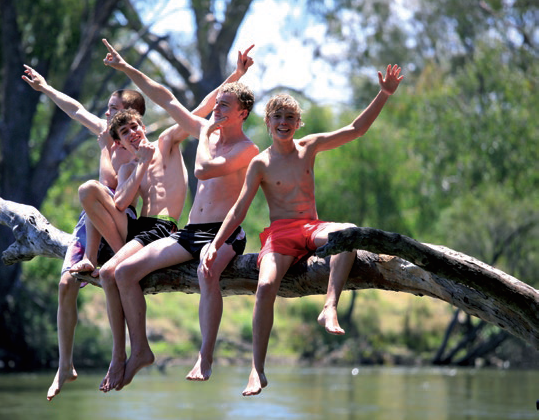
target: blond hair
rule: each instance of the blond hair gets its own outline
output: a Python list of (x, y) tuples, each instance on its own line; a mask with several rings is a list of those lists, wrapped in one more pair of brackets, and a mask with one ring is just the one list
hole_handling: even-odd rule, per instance
[(264, 121), (268, 125), (271, 114), (277, 111), (282, 109), (291, 110), (298, 118), (302, 126), (301, 117), (301, 113), (303, 112), (298, 102), (291, 95), (287, 94), (279, 94), (272, 97), (267, 103), (265, 109), (265, 114)]

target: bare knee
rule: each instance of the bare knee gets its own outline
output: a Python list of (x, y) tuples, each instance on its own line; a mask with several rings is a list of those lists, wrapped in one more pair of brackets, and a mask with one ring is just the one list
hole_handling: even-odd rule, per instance
[(83, 204), (94, 200), (97, 192), (102, 186), (97, 180), (89, 180), (79, 186), (78, 192), (79, 194), (79, 199), (81, 202)]
[(116, 284), (115, 273), (115, 269), (114, 267), (105, 265), (100, 269), (99, 273), (101, 284), (103, 288), (107, 288), (115, 285)]
[(273, 282), (265, 282), (259, 280), (259, 283), (257, 287), (256, 296), (257, 301), (274, 302), (277, 294), (278, 288)]
[(59, 294), (58, 296), (60, 301), (76, 299), (80, 286), (80, 282), (75, 278), (68, 272), (62, 274), (59, 284)]
[(114, 275), (115, 279), (118, 289), (124, 289), (131, 286), (131, 284), (136, 283), (140, 281), (139, 275), (137, 274), (138, 270), (134, 267), (126, 264), (120, 263), (116, 268)]
[(212, 288), (219, 287), (220, 275), (213, 274), (211, 275), (206, 275), (203, 271), (201, 266), (200, 264), (197, 270), (197, 275), (200, 287), (203, 288)]

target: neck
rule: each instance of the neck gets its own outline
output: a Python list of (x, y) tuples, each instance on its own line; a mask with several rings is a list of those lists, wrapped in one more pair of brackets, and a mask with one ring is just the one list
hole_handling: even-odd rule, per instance
[(229, 126), (220, 128), (219, 141), (222, 143), (228, 143), (237, 141), (244, 138), (244, 132), (243, 134), (242, 124), (237, 126)]
[(272, 150), (280, 154), (287, 154), (291, 153), (296, 150), (296, 146), (294, 141), (295, 140), (291, 139), (287, 141), (282, 141), (274, 140), (271, 146), (270, 145), (271, 149)]

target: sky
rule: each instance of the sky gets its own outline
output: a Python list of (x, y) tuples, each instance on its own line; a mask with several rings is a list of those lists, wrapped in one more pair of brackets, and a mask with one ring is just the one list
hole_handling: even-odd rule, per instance
[[(272, 0), (255, 0), (238, 33), (228, 61), (235, 65), (238, 50), (243, 50), (251, 45), (256, 44), (251, 53), (255, 63), (242, 80), (254, 90), (255, 96), (279, 86), (286, 86), (303, 91), (310, 97), (319, 103), (346, 102), (349, 98), (345, 77), (320, 60), (313, 60), (313, 47), (291, 35), (292, 31), (300, 33), (302, 38), (310, 38), (322, 42), (325, 29), (322, 25), (304, 18), (292, 22), (286, 17), (299, 18), (302, 12), (301, 6), (287, 2)], [(155, 22), (151, 28), (156, 34), (175, 33), (190, 40), (193, 26), (191, 12), (185, 0), (169, 1), (167, 6), (157, 14), (148, 16), (148, 21)], [(331, 45), (326, 42), (324, 48), (337, 52), (339, 45)], [(287, 25), (287, 30), (282, 29)], [(297, 27), (299, 21), (301, 26)]]

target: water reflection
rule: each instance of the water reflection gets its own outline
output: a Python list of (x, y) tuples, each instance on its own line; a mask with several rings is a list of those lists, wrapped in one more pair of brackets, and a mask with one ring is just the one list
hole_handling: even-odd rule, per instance
[(41, 419), (46, 420), (73, 420), (224, 419), (276, 419), (397, 420), (401, 419), (422, 420), (539, 419), (535, 404), (539, 394), (538, 372), (484, 370), (409, 368), (319, 368), (277, 367), (269, 365), (268, 370), (269, 385), (259, 397), (241, 397), (249, 372), (249, 368), (216, 366), (210, 382), (194, 384), (183, 379), (189, 367), (173, 367), (163, 375), (154, 370), (142, 371), (131, 385), (122, 391), (103, 394), (97, 390), (102, 375), (80, 372), (79, 380), (65, 386), (61, 394), (50, 403), (46, 401), (46, 392), (53, 375), (0, 375), (0, 419), (19, 420)]

